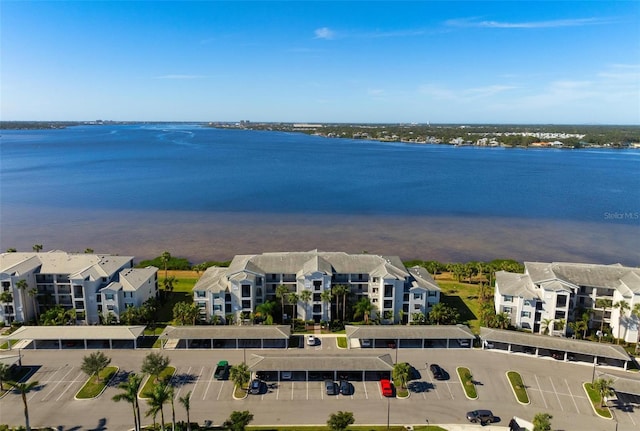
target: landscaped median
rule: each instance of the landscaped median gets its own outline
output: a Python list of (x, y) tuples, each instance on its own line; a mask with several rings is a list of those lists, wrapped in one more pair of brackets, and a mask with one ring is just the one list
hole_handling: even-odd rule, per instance
[(612, 419), (612, 414), (608, 407), (602, 403), (602, 398), (599, 392), (592, 383), (587, 382), (583, 384), (584, 389), (588, 396), (591, 402), (591, 405), (595, 413), (601, 417), (608, 419)]
[(153, 393), (155, 387), (160, 381), (171, 379), (176, 372), (176, 368), (172, 366), (167, 366), (160, 374), (156, 376), (152, 375), (148, 375), (145, 383), (142, 388), (139, 392), (139, 398), (148, 398), (148, 394)]
[(506, 374), (509, 381), (514, 394), (517, 400), (521, 404), (526, 405), (530, 404), (530, 400), (521, 376), (518, 372), (514, 371), (508, 371)]
[(98, 379), (96, 379), (95, 374), (89, 377), (87, 381), (75, 396), (75, 399), (90, 399), (98, 397), (105, 389), (111, 380), (116, 374), (119, 368), (115, 366), (109, 366), (98, 372)]
[(464, 390), (465, 394), (468, 399), (475, 400), (479, 397), (478, 396), (473, 378), (469, 369), (465, 367), (458, 367), (456, 370), (459, 377)]

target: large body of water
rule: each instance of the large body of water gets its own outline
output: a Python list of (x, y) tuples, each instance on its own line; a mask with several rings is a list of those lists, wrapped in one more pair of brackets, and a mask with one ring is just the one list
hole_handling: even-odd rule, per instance
[(211, 129), (199, 125), (83, 126), (57, 130), (3, 131), (0, 140), (0, 247), (29, 251), (36, 242), (49, 249), (129, 254), (142, 258), (157, 256), (165, 249), (196, 262), (214, 259), (228, 259), (237, 254), (314, 249), (398, 255), (402, 257), (456, 261), (514, 258), (519, 260), (576, 261), (638, 265), (640, 261), (640, 150), (536, 150), (419, 145), (325, 138), (288, 133)]

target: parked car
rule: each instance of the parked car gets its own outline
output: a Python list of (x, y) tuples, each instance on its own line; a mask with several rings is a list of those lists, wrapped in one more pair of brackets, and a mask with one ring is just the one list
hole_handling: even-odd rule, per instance
[(335, 382), (331, 380), (325, 380), (324, 384), (325, 386), (327, 396), (328, 395), (337, 395), (338, 393), (338, 388)]
[(292, 376), (292, 372), (290, 371), (282, 371), (281, 374), (281, 380), (291, 380)]
[(346, 380), (341, 380), (339, 384), (339, 390), (342, 395), (352, 395), (353, 391), (352, 389), (352, 385)]
[(389, 379), (381, 379), (380, 382), (380, 387), (382, 395), (386, 397), (390, 397), (393, 396), (393, 388), (391, 383)]
[(431, 364), (429, 367), (434, 379), (439, 380), (446, 380), (447, 376), (447, 373), (437, 364)]
[(361, 339), (360, 342), (361, 347), (371, 347), (371, 340), (369, 339)]
[(214, 372), (214, 378), (218, 380), (225, 380), (229, 378), (229, 365), (228, 361), (224, 360), (220, 360), (222, 361), (219, 361)]
[(476, 410), (468, 412), (466, 416), (469, 421), (473, 423), (479, 423), (482, 425), (493, 422), (494, 418), (493, 413), (489, 410)]
[(306, 341), (307, 339), (307, 345), (312, 346), (314, 346), (316, 343), (316, 337), (313, 335), (308, 335)]
[(249, 393), (252, 394), (260, 394), (262, 390), (262, 381), (258, 379), (254, 379), (251, 383), (249, 389)]

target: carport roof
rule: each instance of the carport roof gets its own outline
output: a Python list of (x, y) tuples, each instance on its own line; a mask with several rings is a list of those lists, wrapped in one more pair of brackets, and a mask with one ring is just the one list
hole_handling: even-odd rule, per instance
[(640, 396), (640, 380), (636, 380), (607, 374), (598, 374), (598, 377), (611, 378), (613, 381), (612, 385), (616, 392)]
[(145, 326), (132, 326), (101, 325), (97, 326), (23, 326), (2, 339), (15, 339), (22, 340), (26, 339), (37, 340), (84, 340), (101, 339), (124, 340), (135, 340), (143, 334)]
[(480, 338), (488, 341), (527, 346), (594, 356), (627, 361), (631, 359), (622, 346), (598, 343), (582, 340), (578, 340), (513, 331), (481, 327)]
[(391, 325), (364, 325), (360, 326), (345, 326), (347, 338), (370, 339), (471, 339), (476, 337), (467, 326), (461, 325), (411, 325), (407, 326)]
[(263, 325), (241, 326), (203, 326), (167, 326), (158, 338), (163, 339), (262, 339), (289, 339), (291, 330), (289, 325)]
[(386, 354), (378, 356), (366, 355), (349, 355), (344, 353), (339, 355), (309, 355), (297, 354), (275, 355), (259, 355), (253, 354), (249, 362), (249, 369), (252, 371), (325, 371), (329, 370), (348, 371), (391, 371), (393, 368), (393, 363), (390, 355)]

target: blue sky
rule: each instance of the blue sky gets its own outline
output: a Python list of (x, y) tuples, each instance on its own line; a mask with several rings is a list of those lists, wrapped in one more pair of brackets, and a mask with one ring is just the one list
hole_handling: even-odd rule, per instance
[(489, 123), (640, 124), (640, 1), (504, 1), (500, 2), (466, 1), (247, 2), (83, 1), (0, 1), (0, 119), (5, 120), (90, 120), (215, 121)]

